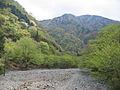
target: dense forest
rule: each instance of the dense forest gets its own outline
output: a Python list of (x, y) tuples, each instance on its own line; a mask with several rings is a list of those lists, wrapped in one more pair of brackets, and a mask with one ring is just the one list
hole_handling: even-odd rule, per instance
[[(13, 70), (24, 70), (40, 68), (78, 68), (89, 69), (94, 77), (104, 80), (109, 84), (111, 85), (113, 90), (119, 90), (120, 86), (120, 32), (120, 23), (117, 21), (112, 20), (105, 18), (97, 16), (84, 16), (76, 17), (72, 15), (68, 15), (63, 17), (59, 17), (52, 20), (42, 21), (42, 25), (41, 23), (27, 13), (24, 8), (15, 1), (13, 0), (0, 0), (0, 74), (4, 73), (3, 72), (3, 68), (5, 67), (6, 69)], [(79, 18), (80, 22), (78, 23), (77, 19), (78, 20)], [(42, 28), (43, 26), (46, 30), (46, 31)], [(73, 22), (70, 21), (72, 20)]]

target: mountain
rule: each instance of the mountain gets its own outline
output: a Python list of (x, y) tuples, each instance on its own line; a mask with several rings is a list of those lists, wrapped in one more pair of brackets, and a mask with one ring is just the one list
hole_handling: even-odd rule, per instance
[(70, 14), (66, 14), (62, 15), (62, 16), (47, 20), (39, 21), (41, 22), (43, 27), (55, 40), (65, 51), (66, 52), (68, 52), (74, 54), (80, 54), (80, 49), (89, 42), (88, 41), (88, 40), (96, 38), (98, 36), (97, 33), (100, 29), (107, 26), (111, 24), (118, 23), (118, 21), (112, 20), (104, 17), (93, 15), (87, 15), (77, 16)]

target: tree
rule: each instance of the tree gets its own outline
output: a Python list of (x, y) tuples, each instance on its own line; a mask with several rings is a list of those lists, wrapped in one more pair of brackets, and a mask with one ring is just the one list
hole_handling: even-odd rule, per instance
[(4, 15), (0, 14), (0, 25), (4, 25), (5, 21), (6, 21), (6, 17)]
[(35, 42), (36, 41), (32, 41), (34, 40), (28, 37), (23, 37), (19, 40), (16, 41), (18, 42), (10, 42), (5, 44), (5, 48), (4, 51), (5, 49), (5, 54), (8, 58), (10, 60), (14, 61), (16, 63), (22, 65), (20, 67), (28, 68), (29, 65), (35, 62), (35, 60), (39, 60), (37, 59), (36, 59), (39, 53), (40, 56), (40, 51), (39, 51)]
[(39, 47), (42, 53), (47, 54), (49, 51), (49, 46), (47, 42), (40, 41), (42, 42), (39, 43)]
[[(0, 28), (0, 53), (3, 52), (4, 44), (4, 40), (5, 42), (4, 38), (4, 34), (2, 30)], [(0, 56), (1, 56), (1, 55), (0, 54)]]
[(22, 29), (17, 31), (16, 31), (14, 36), (16, 40), (18, 40), (22, 37), (26, 37), (24, 36), (30, 37), (31, 35), (26, 29)]
[(0, 57), (0, 75), (2, 72), (2, 67), (4, 66), (3, 61)]
[(7, 4), (8, 4), (8, 0), (0, 0), (0, 7), (2, 8), (6, 8)]

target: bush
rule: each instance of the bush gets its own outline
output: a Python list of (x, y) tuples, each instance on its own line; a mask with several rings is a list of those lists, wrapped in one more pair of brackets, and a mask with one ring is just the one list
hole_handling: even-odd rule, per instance
[(18, 64), (20, 64), (20, 67), (28, 68), (28, 66), (32, 61), (36, 59), (35, 55), (36, 56), (39, 56), (36, 54), (40, 54), (40, 53), (35, 42), (35, 40), (34, 42), (31, 38), (27, 37), (23, 37), (19, 40), (16, 41), (18, 42), (13, 42), (5, 43), (5, 48), (4, 49), (6, 58), (7, 56), (9, 60)]
[(76, 68), (79, 61), (80, 60), (75, 58), (77, 57), (66, 55), (62, 56), (52, 55), (41, 55), (40, 59), (38, 60), (37, 65), (41, 68)]

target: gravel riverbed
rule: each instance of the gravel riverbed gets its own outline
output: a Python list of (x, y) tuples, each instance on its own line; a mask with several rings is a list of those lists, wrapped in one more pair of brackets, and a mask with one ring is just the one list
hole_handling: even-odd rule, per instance
[(107, 90), (107, 89), (103, 83), (98, 82), (98, 80), (91, 78), (89, 73), (86, 71), (81, 70), (77, 69), (56, 69), (44, 70), (38, 69), (36, 70), (20, 71), (11, 71), (6, 74), (6, 76), (0, 75), (0, 90)]

